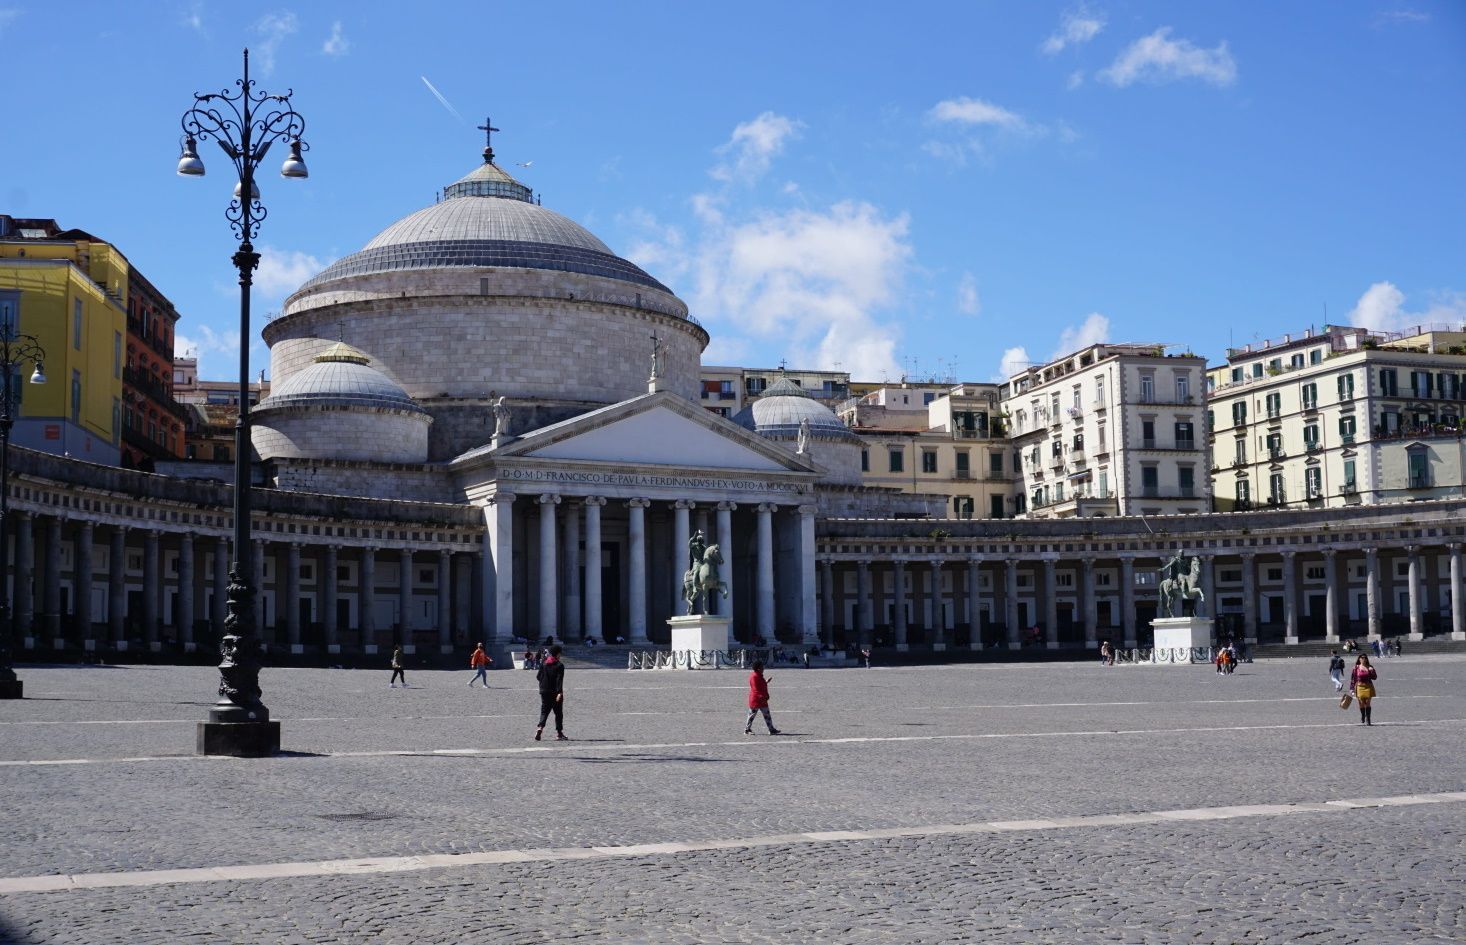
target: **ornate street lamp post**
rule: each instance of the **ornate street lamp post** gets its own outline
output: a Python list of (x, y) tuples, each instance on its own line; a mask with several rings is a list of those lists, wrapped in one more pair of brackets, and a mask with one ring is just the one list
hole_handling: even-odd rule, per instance
[(24, 361), (33, 361), (35, 366), (29, 382), (37, 384), (45, 383), (43, 364), (45, 353), (33, 336), (16, 333), (14, 324), (0, 324), (0, 436), (0, 699), (18, 699), (23, 697), (23, 683), (14, 672), (12, 652), (15, 630), (12, 618), (11, 595), (4, 578), (9, 572), (9, 539), (8, 460), (10, 434), (18, 406), (19, 389), (15, 382)]
[(280, 171), (284, 178), (304, 178), (309, 175), (302, 157), (304, 120), (290, 105), (291, 93), (271, 95), (255, 90), (249, 75), (249, 53), (244, 50), (244, 73), (233, 91), (195, 95), (195, 104), (182, 115), (184, 146), (176, 171), (183, 176), (204, 176), (204, 166), (196, 151), (197, 141), (213, 138), (233, 164), (239, 180), (225, 215), (241, 243), (231, 259), (239, 272), (240, 296), (239, 408), (235, 431), (234, 518), (233, 558), (227, 595), (227, 614), (220, 642), (221, 653), (219, 699), (206, 722), (198, 723), (197, 750), (202, 755), (264, 756), (277, 752), (280, 744), (279, 722), (271, 720), (258, 684), (259, 665), (253, 602), (258, 589), (254, 587), (251, 537), (249, 359), (251, 277), (260, 260), (251, 243), (267, 213), (255, 181), (256, 170), (274, 142), (288, 140), (291, 151)]

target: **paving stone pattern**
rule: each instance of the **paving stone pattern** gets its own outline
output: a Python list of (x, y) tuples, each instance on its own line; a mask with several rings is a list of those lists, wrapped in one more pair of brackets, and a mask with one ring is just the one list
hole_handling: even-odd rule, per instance
[[(25, 668), (28, 701), (0, 704), (0, 761), (156, 757), (73, 765), (0, 765), (0, 877), (557, 847), (569, 848), (1248, 804), (1275, 804), (1466, 789), (1466, 660), (1453, 656), (1383, 661), (1374, 728), (1336, 708), (1324, 661), (1280, 660), (1247, 667), (1225, 680), (1202, 668), (1030, 665), (773, 671), (773, 713), (788, 736), (742, 736), (743, 675), (578, 671), (568, 675), (567, 744), (530, 742), (536, 704), (531, 673), (493, 672), (490, 692), (465, 687), (469, 673), (410, 673), (415, 689), (389, 690), (384, 671), (268, 670), (262, 679), (293, 756), (252, 761), (190, 757), (193, 726), (211, 701), (212, 673), (191, 667)], [(1466, 804), (1447, 804), (1209, 822), (910, 837), (349, 876), (0, 895), (0, 941), (31, 942), (996, 942), (1441, 942), (1466, 940)]]

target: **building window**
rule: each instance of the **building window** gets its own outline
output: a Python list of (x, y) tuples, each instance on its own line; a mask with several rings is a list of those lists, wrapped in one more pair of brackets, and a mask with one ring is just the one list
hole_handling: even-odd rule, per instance
[(73, 348), (80, 351), (83, 331), (83, 300), (79, 297), (74, 299), (73, 312)]
[(1281, 394), (1276, 392), (1266, 395), (1266, 414), (1269, 419), (1277, 419), (1281, 414)]
[[(959, 451), (955, 453), (955, 470), (958, 476), (964, 478), (970, 475), (970, 459), (968, 451)], [(933, 466), (935, 464), (935, 454), (933, 454), (934, 460)]]
[(1310, 451), (1320, 449), (1319, 430), (1318, 424), (1309, 424), (1304, 427), (1303, 434), (1306, 449)]
[(890, 449), (888, 453), (889, 472), (894, 473), (899, 473), (904, 471), (904, 451), (897, 449)]
[(1302, 386), (1302, 401), (1304, 410), (1312, 410), (1317, 408), (1317, 387), (1316, 383), (1309, 383)]
[(1428, 453), (1424, 447), (1410, 449), (1408, 456), (1409, 488), (1413, 489), (1429, 487), (1431, 485)]
[(1282, 445), (1282, 433), (1273, 433), (1268, 435), (1265, 440), (1266, 447), (1269, 459), (1274, 461), (1282, 459), (1286, 455)]
[(1305, 468), (1305, 483), (1306, 495), (1308, 499), (1317, 499), (1322, 497), (1321, 469), (1316, 466)]
[(1177, 449), (1191, 450), (1195, 448), (1194, 432), (1193, 425), (1190, 421), (1177, 421), (1174, 426), (1174, 431)]
[(1156, 447), (1155, 431), (1155, 424), (1153, 420), (1142, 420), (1142, 448), (1148, 449), (1152, 449)]
[(1284, 482), (1284, 476), (1280, 473), (1272, 473), (1269, 479), (1269, 498), (1268, 500), (1270, 504), (1279, 505), (1285, 504), (1286, 500)]
[(1105, 405), (1105, 379), (1102, 375), (1095, 378), (1095, 406), (1100, 407)]
[(1322, 359), (1322, 349), (1314, 348), (1309, 353), (1309, 365), (1317, 365), (1321, 363)]
[(82, 385), (81, 374), (79, 370), (73, 370), (71, 382), (71, 419), (73, 423), (80, 423), (80, 419), (82, 400)]
[(1190, 401), (1189, 378), (1185, 375), (1179, 375), (1175, 377), (1176, 394), (1176, 398), (1179, 403), (1186, 403)]
[(1230, 374), (1231, 383), (1241, 383), (1244, 379), (1244, 370), (1240, 367), (1232, 367)]
[(1241, 507), (1246, 507), (1250, 505), (1250, 480), (1240, 479), (1234, 483), (1234, 492), (1236, 504)]
[(1235, 449), (1234, 462), (1239, 465), (1247, 463), (1247, 450), (1245, 437), (1238, 437), (1235, 441)]
[(1108, 481), (1108, 469), (1101, 469), (1098, 473), (1098, 485), (1097, 498), (1110, 498), (1110, 493)]
[(867, 449), (861, 451), (861, 472), (870, 472), (869, 450)]
[(990, 498), (990, 512), (989, 517), (995, 519), (1000, 519), (1004, 517), (1004, 497), (999, 495), (992, 495)]
[(1260, 362), (1252, 364), (1252, 376), (1254, 379), (1261, 378), (1264, 372), (1264, 365)]
[(1343, 467), (1343, 484), (1342, 491), (1348, 493), (1352, 493), (1356, 491), (1356, 464), (1354, 459), (1344, 460)]
[(1001, 476), (1004, 470), (1003, 465), (1003, 453), (994, 451), (988, 453), (989, 459), (989, 469), (991, 473), (997, 476)]
[(933, 474), (937, 473), (937, 455), (936, 451), (930, 450), (922, 450), (922, 472), (925, 474)]
[(923, 405), (929, 405), (935, 398), (935, 392), (923, 392)]
[(1243, 400), (1237, 400), (1232, 405), (1232, 415), (1234, 425), (1245, 425), (1247, 417), (1247, 403)]
[(1380, 370), (1380, 380), (1381, 394), (1384, 396), (1398, 396), (1398, 380), (1396, 370), (1392, 368), (1384, 368)]
[(1158, 471), (1158, 467), (1154, 465), (1146, 465), (1142, 467), (1142, 488), (1144, 497), (1155, 497), (1159, 495)]
[(1140, 399), (1142, 403), (1153, 403), (1155, 398), (1154, 381), (1154, 375), (1147, 373), (1141, 375), (1140, 379), (1141, 385)]
[(121, 401), (117, 398), (113, 398), (112, 417), (112, 444), (117, 446), (120, 435), (121, 417), (122, 412)]
[(1354, 378), (1352, 374), (1342, 374), (1337, 378), (1338, 398), (1341, 402), (1346, 401), (1352, 401), (1354, 397)]
[(1181, 496), (1188, 498), (1193, 497), (1194, 493), (1194, 469), (1189, 466), (1181, 466), (1178, 470), (1178, 482)]
[(1301, 368), (1304, 364), (1304, 355), (1301, 353), (1296, 353), (1290, 356), (1290, 367), (1295, 368)]
[(1102, 423), (1097, 426), (1097, 435), (1098, 453), (1104, 453), (1107, 451), (1107, 436), (1106, 425)]
[(1356, 430), (1356, 419), (1352, 416), (1341, 416), (1339, 419), (1339, 431), (1342, 443), (1347, 444), (1353, 444), (1355, 440)]

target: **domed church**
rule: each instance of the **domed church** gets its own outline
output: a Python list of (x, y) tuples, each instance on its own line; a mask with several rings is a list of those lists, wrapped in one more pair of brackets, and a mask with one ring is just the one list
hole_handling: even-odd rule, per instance
[(299, 288), (262, 332), (270, 348), (273, 390), (254, 412), (253, 443), (270, 485), (278, 490), (480, 506), (484, 512), (483, 593), (485, 634), (500, 646), (517, 636), (649, 643), (668, 639), (667, 618), (681, 612), (681, 582), (692, 532), (721, 547), (732, 596), (714, 607), (731, 615), (736, 639), (816, 643), (815, 519), (818, 514), (892, 514), (893, 506), (925, 500), (859, 486), (860, 442), (828, 409), (785, 381), (733, 422), (706, 411), (698, 404), (700, 357), (710, 338), (674, 292), (573, 221), (540, 205), (531, 190), (496, 165), (491, 145), (477, 168), (444, 189), (440, 200), (397, 221)]

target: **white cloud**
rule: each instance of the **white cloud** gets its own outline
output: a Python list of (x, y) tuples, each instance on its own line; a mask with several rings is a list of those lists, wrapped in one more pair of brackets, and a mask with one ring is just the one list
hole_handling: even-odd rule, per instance
[(314, 256), (298, 250), (283, 250), (267, 245), (260, 245), (261, 262), (254, 275), (254, 286), (267, 298), (280, 298), (293, 292), (309, 279), (324, 269), (327, 264)]
[(1118, 87), (1126, 87), (1140, 81), (1158, 83), (1181, 79), (1195, 78), (1219, 87), (1232, 84), (1236, 80), (1237, 66), (1224, 40), (1211, 50), (1198, 47), (1186, 39), (1170, 39), (1171, 27), (1161, 27), (1151, 34), (1138, 39), (1125, 48), (1110, 66), (1098, 74), (1100, 78)]
[(711, 169), (710, 173), (713, 178), (727, 182), (753, 183), (767, 171), (773, 159), (779, 155), (787, 142), (798, 136), (803, 123), (767, 110), (752, 120), (736, 126), (729, 141), (717, 149), (717, 153), (727, 156), (727, 160)]
[(1062, 16), (1059, 29), (1044, 41), (1041, 48), (1045, 54), (1055, 55), (1067, 47), (1081, 45), (1090, 41), (1104, 29), (1105, 22), (1102, 16), (1091, 14), (1082, 6), (1080, 8), (1067, 12)]
[(972, 316), (980, 315), (982, 308), (976, 279), (971, 272), (964, 272), (957, 285), (957, 308), (960, 313)]
[(182, 24), (202, 36), (208, 35), (203, 16), (204, 10), (202, 0), (194, 0), (182, 14)]
[(1109, 340), (1110, 322), (1107, 317), (1097, 312), (1091, 312), (1079, 326), (1068, 326), (1061, 331), (1057, 346), (1052, 357), (1056, 358), (1073, 353), (1094, 344)]
[(1084, 84), (1085, 76), (1083, 70), (1076, 70), (1069, 75), (1066, 82), (1066, 88), (1071, 91), (1079, 88)]
[(1350, 324), (1383, 332), (1403, 331), (1417, 327), (1449, 327), (1458, 331), (1466, 320), (1466, 293), (1450, 291), (1436, 293), (1424, 310), (1408, 311), (1405, 307), (1405, 294), (1391, 282), (1381, 281), (1373, 284), (1365, 291), (1348, 315)]
[(1017, 114), (1007, 109), (984, 100), (967, 97), (959, 97), (938, 102), (929, 112), (929, 116), (936, 121), (956, 123), (969, 126), (978, 125), (988, 125), (1006, 128), (1020, 129), (1025, 126), (1024, 120)]
[(262, 76), (268, 77), (274, 70), (276, 53), (281, 43), (298, 29), (298, 21), (293, 11), (276, 14), (267, 14), (257, 21), (253, 30), (262, 38), (255, 45), (253, 51)]
[(998, 375), (994, 380), (1005, 381), (1014, 375), (1030, 367), (1032, 362), (1025, 347), (1019, 346), (1006, 349), (1001, 357)]
[(343, 34), (342, 22), (338, 20), (333, 22), (330, 35), (323, 44), (322, 49), (323, 54), (334, 57), (341, 57), (346, 55), (350, 48), (350, 42)]
[(0, 10), (0, 36), (2, 36), (9, 25), (21, 16), (22, 11), (14, 8), (5, 8)]
[(1377, 28), (1390, 25), (1410, 25), (1427, 23), (1431, 21), (1431, 16), (1427, 13), (1405, 8), (1380, 12), (1375, 18), (1374, 25)]
[[(210, 380), (237, 379), (240, 334), (237, 330), (231, 329), (220, 332), (205, 324), (192, 324), (186, 333), (176, 332), (174, 349), (177, 356), (192, 356), (198, 358), (199, 377)], [(257, 376), (261, 367), (269, 367), (269, 353), (258, 335), (252, 342), (250, 348), (252, 367), (252, 375)]]

